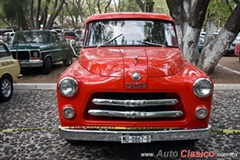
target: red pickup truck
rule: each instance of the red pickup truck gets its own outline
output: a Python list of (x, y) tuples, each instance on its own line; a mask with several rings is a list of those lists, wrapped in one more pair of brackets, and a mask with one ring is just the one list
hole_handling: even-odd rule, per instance
[(174, 20), (170, 16), (161, 14), (149, 13), (121, 13), (110, 13), (93, 15), (87, 19), (85, 33), (83, 39), (83, 45), (78, 60), (73, 63), (59, 78), (57, 85), (57, 98), (60, 123), (60, 136), (72, 144), (78, 141), (111, 141), (125, 143), (150, 143), (156, 141), (172, 141), (185, 140), (196, 141), (199, 139), (209, 137), (211, 129), (209, 123), (213, 90), (213, 83), (209, 76), (199, 69), (184, 59), (178, 44)]
[(235, 46), (235, 52), (234, 52), (238, 57), (239, 55), (239, 63), (240, 61), (240, 43), (236, 43)]

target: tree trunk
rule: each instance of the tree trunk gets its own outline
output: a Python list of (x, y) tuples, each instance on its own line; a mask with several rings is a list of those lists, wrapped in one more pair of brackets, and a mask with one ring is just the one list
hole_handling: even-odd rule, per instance
[(38, 0), (37, 9), (36, 14), (36, 16), (35, 20), (36, 18), (35, 22), (36, 20), (35, 27), (37, 29), (39, 29), (41, 24), (40, 23), (39, 17), (41, 9), (41, 0)]
[[(46, 25), (48, 13), (48, 7), (50, 3), (50, 0), (46, 0), (45, 2), (41, 16), (40, 22), (39, 23), (43, 25), (43, 29), (46, 29)], [(38, 18), (40, 17), (36, 17), (36, 19)]]
[[(79, 15), (81, 19), (81, 25), (83, 23), (83, 25), (85, 24), (83, 22), (84, 22), (83, 18), (85, 15), (87, 6), (86, 8), (86, 2), (83, 0), (76, 0), (77, 6), (78, 6), (79, 14)], [(81, 27), (83, 27), (82, 25)]]
[(206, 32), (205, 36), (204, 40), (205, 38), (204, 42), (204, 46), (212, 40), (213, 40), (214, 28), (215, 28), (214, 23), (215, 22), (211, 19), (210, 19), (207, 21)]
[(142, 12), (153, 12), (153, 7), (155, 2), (153, 1), (155, 0), (144, 0), (144, 2), (141, 0), (136, 0), (136, 2), (140, 8)]
[(105, 7), (104, 13), (108, 13), (107, 12), (112, 0), (109, 0), (107, 3), (107, 5)]
[(188, 21), (191, 11), (191, 0), (180, 0), (176, 1), (170, 0), (168, 0), (166, 1), (170, 12), (170, 14), (174, 19), (176, 23), (176, 27), (178, 38), (179, 45), (182, 51), (183, 47), (183, 38), (187, 29), (188, 25)]
[[(192, 7), (191, 6), (189, 0), (177, 0), (179, 1), (166, 0), (170, 11), (171, 16), (175, 19), (176, 23), (177, 32), (180, 32), (180, 36), (179, 38), (183, 41), (179, 40), (181, 49), (182, 49), (185, 59), (192, 63), (202, 70), (208, 74), (211, 73), (218, 62), (225, 53), (232, 43), (236, 37), (240, 30), (240, 23), (239, 19), (240, 11), (240, 3), (237, 5), (226, 23), (218, 35), (216, 39), (213, 39), (208, 42), (207, 39), (200, 56), (198, 53), (197, 48), (197, 44), (199, 39), (199, 35), (202, 27), (206, 12), (209, 2), (209, 0), (196, 0)], [(192, 39), (196, 43), (192, 48), (190, 43)], [(208, 32), (207, 36), (212, 37), (212, 33)], [(185, 16), (190, 18), (184, 21)], [(181, 35), (185, 35), (182, 38)]]
[[(68, 3), (65, 3), (66, 8), (70, 17), (71, 17), (72, 21), (73, 27), (76, 28), (76, 23), (74, 23), (78, 21), (75, 21), (75, 20), (72, 14), (72, 13), (69, 8)], [(73, 3), (70, 5), (73, 6), (75, 4)]]
[[(176, 23), (177, 33), (178, 31), (179, 41), (180, 47), (183, 53), (184, 58), (188, 61), (195, 65), (197, 65), (198, 57), (199, 59), (199, 54), (197, 49), (197, 45), (199, 38), (199, 37), (204, 20), (208, 4), (209, 4), (209, 0), (196, 0), (194, 4), (192, 5), (190, 0), (181, 0), (177, 1), (167, 0), (167, 2), (170, 12), (171, 16), (175, 19)], [(191, 42), (195, 42), (196, 43), (191, 43)]]
[(31, 29), (35, 28), (34, 20), (33, 15), (35, 14), (33, 14), (34, 0), (31, 0), (30, 3), (30, 14), (29, 12), (30, 16), (29, 23), (30, 23), (30, 27)]
[(221, 58), (226, 52), (240, 31), (240, 23), (239, 19), (240, 11), (240, 2), (235, 8), (228, 20), (218, 35), (217, 38), (212, 41), (211, 41), (205, 45), (203, 49), (197, 65), (197, 67), (198, 67), (208, 74), (210, 74), (213, 70), (216, 65)]
[(59, 14), (59, 13), (63, 7), (63, 5), (65, 2), (65, 0), (61, 0), (59, 3), (61, 4), (58, 5), (58, 0), (55, 0), (54, 7), (55, 9), (56, 7), (56, 11), (52, 14), (50, 16), (47, 22), (46, 28), (49, 29), (51, 29), (54, 21)]

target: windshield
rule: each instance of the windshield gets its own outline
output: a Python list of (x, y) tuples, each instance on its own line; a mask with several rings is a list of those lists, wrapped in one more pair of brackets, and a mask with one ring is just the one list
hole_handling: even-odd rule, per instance
[(46, 32), (32, 31), (25, 31), (23, 32), (19, 32), (19, 33), (15, 35), (14, 39), (14, 43), (49, 43), (50, 41), (50, 32)]
[[(152, 46), (153, 44), (157, 44), (154, 46), (159, 46), (163, 45), (169, 47), (178, 47), (177, 40), (175, 30), (173, 24), (167, 21), (137, 20), (107, 20), (103, 21), (96, 21), (89, 23), (88, 29), (87, 29), (85, 42), (84, 47), (101, 46), (107, 46), (112, 45), (116, 46), (123, 45), (145, 45)], [(144, 43), (149, 42), (151, 43)]]

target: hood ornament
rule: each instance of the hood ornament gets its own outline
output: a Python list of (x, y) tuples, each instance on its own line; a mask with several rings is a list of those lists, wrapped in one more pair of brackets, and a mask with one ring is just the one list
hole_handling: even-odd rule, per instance
[(135, 66), (138, 62), (138, 57), (139, 56), (135, 55), (134, 56)]
[(132, 79), (135, 81), (139, 81), (141, 79), (141, 75), (137, 72), (134, 72), (132, 75)]

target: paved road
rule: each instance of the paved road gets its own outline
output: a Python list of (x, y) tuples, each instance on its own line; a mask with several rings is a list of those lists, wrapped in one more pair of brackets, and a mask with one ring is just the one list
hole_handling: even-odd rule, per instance
[[(53, 130), (30, 131), (18, 132), (12, 132), (8, 133), (4, 132), (0, 132), (0, 160), (15, 159), (91, 159), (93, 160), (98, 159), (102, 160), (109, 159), (153, 159), (169, 159), (170, 155), (174, 159), (181, 159), (174, 156), (180, 157), (181, 152), (187, 155), (187, 150), (195, 153), (199, 152), (210, 153), (214, 153), (215, 157), (207, 159), (229, 159), (236, 160), (240, 159), (240, 135), (217, 133), (212, 133), (210, 138), (197, 142), (195, 146), (189, 147), (181, 143), (159, 143), (135, 145), (123, 145), (116, 143), (84, 143), (81, 145), (71, 145), (59, 137), (58, 131), (53, 129)], [(57, 104), (55, 91), (51, 90), (15, 90), (13, 96), (12, 100), (6, 103), (0, 103), (0, 129), (17, 128), (23, 128), (28, 127), (32, 128), (39, 127), (50, 127), (59, 125)], [(211, 117), (211, 125), (217, 128), (240, 129), (240, 91), (214, 91), (213, 107)], [(144, 153), (154, 153), (154, 158), (149, 158), (152, 156)], [(168, 153), (168, 158), (162, 158)], [(220, 158), (221, 156), (225, 158)]]

